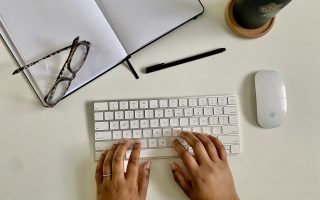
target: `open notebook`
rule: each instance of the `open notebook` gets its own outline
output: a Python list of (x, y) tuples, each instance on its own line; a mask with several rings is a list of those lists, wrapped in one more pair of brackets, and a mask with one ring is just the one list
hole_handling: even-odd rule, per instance
[[(133, 54), (142, 48), (186, 22), (196, 17), (202, 13), (204, 9), (199, 0), (66, 0), (0, 0), (0, 31), (1, 35), (20, 66), (27, 64), (63, 47), (70, 45), (76, 36), (80, 36), (80, 40), (85, 40), (90, 41), (92, 45), (89, 54), (85, 63), (70, 86), (66, 96), (127, 59)], [(68, 52), (55, 56), (30, 68), (24, 72), (39, 97), (44, 105), (43, 98), (50, 89), (60, 70)]]

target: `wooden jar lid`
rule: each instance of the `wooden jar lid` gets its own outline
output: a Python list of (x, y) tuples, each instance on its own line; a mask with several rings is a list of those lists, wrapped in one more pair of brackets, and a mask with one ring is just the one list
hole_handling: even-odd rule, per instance
[(235, 0), (229, 0), (229, 1), (225, 10), (225, 18), (228, 25), (233, 32), (239, 36), (245, 38), (256, 38), (260, 37), (264, 35), (270, 31), (275, 21), (275, 17), (274, 17), (264, 25), (261, 27), (254, 29), (249, 29), (241, 27), (236, 21), (233, 15), (233, 11)]

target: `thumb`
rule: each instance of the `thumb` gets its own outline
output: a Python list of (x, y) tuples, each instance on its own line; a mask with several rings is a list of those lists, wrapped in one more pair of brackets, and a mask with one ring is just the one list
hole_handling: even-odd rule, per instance
[(152, 162), (148, 161), (146, 162), (140, 166), (139, 170), (138, 185), (139, 195), (141, 200), (145, 200), (146, 198), (148, 186), (149, 181), (150, 169), (151, 163)]

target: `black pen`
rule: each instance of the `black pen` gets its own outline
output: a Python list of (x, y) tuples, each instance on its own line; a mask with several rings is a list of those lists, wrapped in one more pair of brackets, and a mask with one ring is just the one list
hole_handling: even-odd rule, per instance
[(206, 52), (196, 55), (181, 59), (167, 63), (162, 63), (150, 66), (146, 68), (146, 73), (149, 73), (157, 71), (174, 66), (178, 65), (192, 61), (203, 58), (213, 55), (221, 53), (225, 51), (227, 49), (225, 48), (220, 48), (218, 49), (217, 49)]

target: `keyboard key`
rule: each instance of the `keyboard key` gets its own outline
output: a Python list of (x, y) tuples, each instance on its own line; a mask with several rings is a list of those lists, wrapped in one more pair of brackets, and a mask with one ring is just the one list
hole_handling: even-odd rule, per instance
[(155, 117), (157, 118), (161, 118), (165, 115), (164, 114), (163, 110), (161, 110), (157, 109), (156, 111), (155, 109)]
[(141, 140), (141, 148), (147, 148), (148, 146), (148, 141), (146, 139), (142, 139), (144, 140)]
[(119, 107), (118, 102), (110, 102), (109, 105), (109, 109), (112, 110), (118, 110)]
[(157, 141), (159, 142), (159, 147), (164, 147), (168, 146), (168, 143), (166, 138), (161, 138)]
[(192, 128), (190, 127), (183, 127), (182, 130), (188, 132), (192, 132)]
[(139, 107), (139, 102), (137, 101), (130, 101), (129, 104), (130, 105), (130, 109), (135, 110), (133, 109), (138, 109)]
[(240, 153), (240, 146), (238, 145), (231, 145), (231, 152), (232, 154), (236, 154)]
[(122, 111), (116, 111), (114, 114), (114, 118), (117, 120), (125, 119), (124, 118), (124, 112)]
[(226, 116), (222, 116), (220, 117), (219, 118), (219, 124), (224, 125), (228, 124), (228, 117)]
[(190, 118), (190, 124), (191, 126), (195, 126), (199, 125), (199, 121), (198, 118)]
[(124, 130), (123, 133), (123, 138), (127, 139), (131, 139), (132, 137), (132, 131), (130, 130)]
[(227, 105), (227, 98), (225, 97), (218, 97), (218, 105), (223, 106), (223, 105)]
[(144, 129), (143, 132), (143, 136), (144, 138), (148, 138), (152, 137), (152, 130), (150, 129)]
[(95, 122), (95, 129), (96, 131), (103, 130), (109, 130), (109, 122)]
[(147, 119), (151, 118), (154, 118), (154, 110), (145, 110), (145, 118), (149, 118)]
[(145, 109), (149, 108), (148, 103), (148, 101), (147, 100), (144, 100), (140, 101), (140, 109)]
[(95, 140), (108, 140), (112, 139), (111, 132), (109, 131), (102, 131), (100, 132), (95, 132)]
[(162, 135), (162, 129), (153, 129), (153, 137), (161, 137)]
[(214, 107), (214, 115), (222, 115), (223, 114), (222, 107)]
[(104, 119), (104, 115), (103, 112), (95, 112), (94, 115), (94, 120), (96, 121), (100, 121)]
[(189, 100), (189, 106), (194, 107), (198, 106), (198, 99), (192, 98), (190, 99)]
[(221, 135), (222, 136), (218, 136), (218, 139), (223, 143), (228, 144), (237, 143), (235, 144), (239, 143), (239, 137), (237, 135), (233, 136), (229, 136)]
[(184, 111), (185, 116), (193, 116), (193, 109), (191, 108), (185, 108)]
[(237, 114), (237, 108), (234, 106), (230, 107), (224, 107), (224, 114), (227, 115), (232, 115)]
[(209, 123), (208, 117), (201, 117), (200, 120), (200, 125), (203, 126), (210, 124)]
[(168, 106), (168, 100), (166, 99), (161, 99), (163, 100), (159, 100), (159, 104), (160, 106), (158, 107), (163, 108), (169, 107)]
[(211, 106), (213, 106), (217, 105), (217, 97), (209, 97), (208, 100), (208, 104)]
[(202, 116), (203, 114), (203, 108), (194, 108), (194, 115), (197, 116)]
[(160, 127), (169, 127), (169, 119), (160, 119)]
[(173, 117), (174, 116), (174, 112), (173, 109), (165, 109), (165, 117), (170, 118), (168, 117)]
[(239, 126), (222, 126), (222, 130), (223, 134), (237, 134), (239, 132), (238, 127)]
[[(173, 148), (161, 148), (159, 149), (142, 149), (140, 152), (140, 158), (156, 158), (167, 157), (178, 156), (176, 152)], [(126, 152), (126, 159), (129, 159), (131, 151), (132, 150), (130, 150)]]
[(130, 128), (133, 129), (139, 128), (139, 120), (131, 120), (130, 123)]
[(213, 108), (211, 107), (205, 107), (204, 110), (204, 115), (208, 116), (212, 116), (213, 114)]
[(105, 120), (114, 120), (114, 112), (105, 112), (104, 114)]
[(157, 139), (148, 139), (148, 146), (152, 148), (154, 148), (158, 146), (157, 143)]
[(175, 127), (179, 126), (179, 119), (175, 118), (172, 118), (168, 121), (170, 121), (170, 125), (171, 127)]
[(189, 126), (189, 119), (187, 118), (180, 118), (180, 126), (184, 126), (183, 127), (185, 126)]
[(231, 105), (236, 105), (236, 97), (233, 96), (229, 96), (228, 99), (228, 104)]
[(233, 116), (229, 116), (229, 120), (230, 124), (238, 124), (238, 117), (235, 115), (231, 115)]
[(134, 111), (125, 111), (125, 119), (134, 119)]
[(141, 120), (140, 123), (140, 127), (143, 128), (149, 128), (150, 127), (149, 120)]
[(215, 117), (209, 117), (209, 124), (212, 125), (217, 125), (218, 123), (218, 117), (214, 116)]
[(150, 127), (154, 128), (159, 127), (159, 119), (154, 119), (150, 120)]
[(118, 130), (120, 128), (119, 123), (119, 121), (111, 121), (110, 124), (110, 130)]
[(133, 138), (142, 138), (142, 130), (133, 130)]
[(103, 151), (107, 149), (110, 149), (113, 144), (113, 142), (107, 142), (103, 141), (105, 142), (95, 142), (95, 149), (98, 151)]
[(144, 118), (144, 111), (142, 110), (136, 110), (135, 113), (135, 117), (136, 119), (140, 119)]
[(176, 109), (174, 110), (175, 116), (176, 117), (182, 117), (183, 115), (183, 109)]
[(207, 98), (203, 97), (199, 98), (199, 106), (207, 106), (208, 102), (207, 103)]
[(187, 99), (179, 99), (179, 107), (187, 107), (188, 106), (188, 102)]
[(164, 129), (163, 130), (163, 136), (168, 137), (172, 136), (172, 129), (170, 128), (166, 128)]
[(113, 134), (113, 139), (116, 140), (122, 139), (123, 137), (122, 136), (122, 132), (120, 131), (113, 131), (112, 136)]
[(94, 104), (94, 111), (101, 111), (108, 110), (108, 103), (106, 102), (97, 102), (95, 103)]
[(158, 108), (158, 100), (150, 100), (149, 104), (150, 102), (150, 108)]
[(221, 134), (222, 134), (222, 131), (220, 126), (213, 126), (212, 128), (212, 132), (214, 135)]
[(206, 127), (201, 128), (203, 129), (203, 133), (210, 134), (212, 134), (212, 128), (210, 127), (204, 126)]
[(128, 101), (120, 101), (119, 105), (121, 106), (119, 106), (121, 110), (125, 110), (129, 109), (129, 105)]
[(191, 129), (193, 130), (191, 131), (198, 133), (202, 133), (202, 131), (201, 127), (195, 127)]
[(169, 99), (169, 107), (174, 107), (172, 108), (178, 107), (178, 100), (176, 99)]
[(121, 130), (125, 129), (129, 129), (130, 128), (130, 124), (129, 121), (120, 121), (120, 129), (123, 129)]

